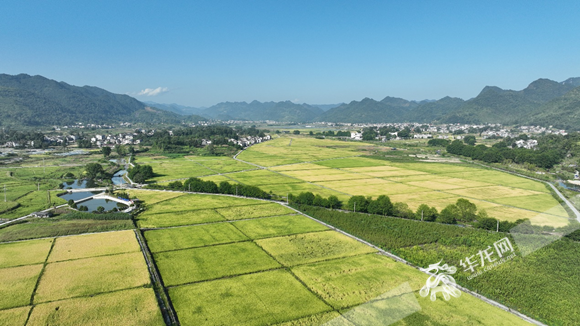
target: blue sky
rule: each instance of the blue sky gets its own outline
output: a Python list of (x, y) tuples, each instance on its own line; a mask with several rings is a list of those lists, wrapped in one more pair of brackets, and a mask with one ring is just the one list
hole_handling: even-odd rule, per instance
[(97, 86), (116, 93), (129, 94), (141, 100), (197, 106), (209, 106), (222, 101), (273, 101), (290, 100), (315, 104), (347, 102), (368, 97), (379, 100), (388, 95), (414, 100), (435, 99), (448, 95), (466, 99), (476, 96), (484, 86), (491, 85), (512, 89), (522, 89), (538, 77), (560, 81), (580, 75), (580, 1), (312, 1), (216, 1), (58, 1), (3, 0), (0, 12), (0, 73), (40, 75), (74, 85)]

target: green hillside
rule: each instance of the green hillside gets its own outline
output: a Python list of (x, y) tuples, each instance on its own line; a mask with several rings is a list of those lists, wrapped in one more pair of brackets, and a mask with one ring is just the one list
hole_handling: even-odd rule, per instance
[(61, 82), (54, 81), (41, 76), (31, 76), (24, 74), (14, 76), (0, 73), (0, 125), (12, 127), (31, 127), (73, 124), (77, 122), (103, 124), (118, 122), (161, 122), (174, 123), (184, 121), (192, 121), (203, 120), (203, 118), (194, 116), (185, 118), (170, 112), (149, 108), (144, 104), (127, 95), (114, 94), (100, 88), (88, 86), (80, 87)]

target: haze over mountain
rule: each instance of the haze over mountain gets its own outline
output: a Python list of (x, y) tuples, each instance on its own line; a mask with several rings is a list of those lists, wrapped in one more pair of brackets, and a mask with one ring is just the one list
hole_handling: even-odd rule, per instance
[(296, 104), (290, 101), (276, 102), (265, 102), (253, 101), (249, 103), (245, 102), (223, 102), (210, 107), (203, 111), (201, 115), (221, 120), (270, 120), (286, 122), (301, 122), (310, 121), (314, 119), (318, 116), (323, 113), (323, 109), (306, 104)]
[(557, 82), (547, 79), (538, 79), (522, 90), (505, 90), (495, 86), (487, 86), (475, 97), (469, 100), (447, 97), (437, 100), (412, 101), (388, 96), (379, 101), (368, 98), (348, 103), (323, 105), (296, 104), (290, 101), (272, 102), (222, 102), (207, 108), (196, 108), (177, 104), (143, 103), (127, 95), (114, 94), (100, 88), (89, 86), (79, 87), (37, 76), (0, 74), (0, 126), (42, 126), (72, 124), (79, 122), (100, 124), (124, 121), (130, 122), (173, 123), (200, 121), (205, 118), (219, 120), (270, 120), (284, 122), (310, 122), (317, 121), (355, 123), (415, 122), (428, 123), (486, 123), (551, 125), (572, 130), (580, 130), (580, 78), (570, 78), (562, 82)]
[(167, 111), (154, 109), (127, 95), (114, 94), (97, 87), (87, 86), (80, 87), (70, 85), (64, 82), (59, 82), (40, 76), (32, 76), (25, 74), (14, 75), (0, 74), (0, 126), (32, 126), (64, 125), (73, 124), (78, 122), (100, 124), (105, 124), (117, 122), (169, 122), (192, 121), (204, 118), (193, 116), (183, 117)]

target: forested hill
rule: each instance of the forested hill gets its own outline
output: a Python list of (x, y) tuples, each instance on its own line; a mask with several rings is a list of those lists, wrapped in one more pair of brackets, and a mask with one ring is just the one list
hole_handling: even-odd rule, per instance
[(561, 126), (567, 129), (580, 129), (580, 101), (577, 88), (580, 87), (580, 78), (571, 78), (563, 82), (557, 82), (547, 79), (539, 79), (533, 82), (526, 88), (520, 91), (506, 90), (493, 86), (486, 86), (476, 97), (466, 101), (458, 98), (445, 97), (436, 101), (426, 101), (418, 102), (388, 97), (380, 101), (366, 98), (361, 101), (353, 101), (327, 111), (315, 119), (319, 121), (372, 123), (387, 122), (414, 122), (475, 123), (534, 124)]
[[(126, 95), (115, 94), (99, 88), (88, 86), (80, 87), (70, 85), (64, 82), (59, 82), (40, 76), (32, 76), (24, 74), (14, 75), (0, 74), (0, 126), (19, 127), (30, 127), (73, 124), (79, 122), (101, 124), (120, 122), (178, 122), (185, 119), (177, 114), (151, 108), (131, 97)], [(187, 120), (203, 119), (199, 117), (188, 117)]]
[(200, 113), (205, 116), (220, 120), (270, 120), (288, 122), (304, 122), (313, 120), (324, 112), (321, 108), (304, 104), (297, 104), (290, 101), (272, 102), (265, 102), (253, 101), (249, 103), (245, 102), (223, 102), (210, 107)]

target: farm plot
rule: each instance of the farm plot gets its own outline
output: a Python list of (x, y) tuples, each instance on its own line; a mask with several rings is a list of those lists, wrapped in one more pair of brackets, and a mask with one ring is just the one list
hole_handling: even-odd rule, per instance
[(158, 307), (153, 289), (139, 288), (117, 292), (101, 294), (95, 296), (38, 304), (32, 310), (27, 326), (56, 325), (68, 325), (72, 326), (81, 325), (93, 326), (102, 325), (135, 325), (152, 326), (165, 324)]
[(228, 157), (208, 157), (190, 156), (186, 156), (185, 159), (192, 161), (209, 169), (215, 172), (220, 173), (225, 173), (241, 171), (246, 170), (252, 170), (257, 169), (257, 167), (249, 164), (238, 161)]
[(228, 325), (269, 325), (292, 320), (331, 310), (331, 308), (309, 291), (287, 271), (281, 270), (271, 271), (200, 283), (170, 288), (169, 293), (181, 323), (185, 325), (213, 325), (217, 324)]
[(381, 179), (370, 178), (368, 179), (362, 179), (338, 181), (318, 182), (322, 186), (352, 195), (361, 195), (370, 196), (389, 195), (421, 192), (429, 190), (430, 189), (398, 183), (396, 183)]
[(217, 173), (197, 163), (184, 158), (174, 158), (176, 159), (157, 160), (146, 162), (140, 162), (152, 166), (154, 172), (157, 175), (149, 181), (153, 181), (160, 182), (177, 179), (182, 179), (216, 174)]
[[(341, 314), (408, 281), (417, 301), (430, 307), (429, 314), (413, 314), (400, 322), (422, 321), (445, 324), (468, 320), (474, 316), (483, 324), (488, 324), (485, 314), (476, 315), (480, 309), (495, 317), (504, 313), (477, 300), (469, 302), (475, 307), (471, 310), (457, 310), (459, 306), (438, 301), (433, 305), (429, 299), (420, 297), (417, 292), (425, 282), (425, 275), (410, 267), (378, 254), (375, 249), (337, 232), (301, 215), (268, 216), (271, 210), (274, 204), (236, 206), (228, 211), (236, 216), (240, 208), (264, 211), (247, 220), (231, 220), (210, 224), (145, 231), (145, 236), (180, 321), (184, 325), (271, 325), (316, 325), (327, 322), (352, 326)], [(513, 324), (520, 324), (520, 320), (505, 316)], [(237, 198), (225, 197), (234, 202)]]
[(222, 244), (247, 240), (249, 239), (235, 227), (228, 223), (213, 223), (211, 224), (171, 228), (145, 231), (144, 235), (147, 240), (149, 247), (152, 252), (157, 252), (206, 246), (209, 245)]
[(148, 205), (152, 205), (162, 201), (182, 196), (184, 195), (184, 193), (174, 192), (166, 192), (139, 190), (130, 189), (125, 191), (131, 196), (134, 196), (141, 200), (146, 202)]
[(185, 211), (165, 213), (152, 213), (146, 212), (138, 216), (137, 221), (137, 225), (142, 228), (154, 228), (176, 226), (181, 226), (212, 222), (225, 221), (225, 218), (213, 209), (206, 209), (202, 210)]
[(273, 259), (255, 244), (251, 242), (243, 242), (239, 243), (227, 244), (164, 252), (153, 254), (166, 286), (172, 286), (242, 274), (279, 268), (280, 264)]
[(320, 140), (300, 137), (294, 138), (289, 138), (283, 137), (252, 146), (240, 154), (238, 158), (242, 160), (263, 166), (271, 166), (294, 163), (309, 162), (334, 158), (353, 156), (360, 155), (359, 149), (363, 147), (359, 144), (342, 142), (331, 140)]
[(142, 286), (150, 283), (149, 276), (142, 253), (136, 252), (107, 256), (103, 256), (51, 263), (46, 266), (38, 286), (34, 300), (36, 303), (89, 295)]
[(306, 217), (299, 215), (289, 215), (285, 216), (280, 216), (242, 221), (234, 222), (233, 225), (251, 239), (257, 239), (281, 236), (295, 234), (311, 232), (328, 230), (327, 227)]
[(141, 251), (135, 237), (134, 231), (130, 230), (125, 231), (120, 231), (82, 235), (71, 237), (61, 237), (56, 239), (50, 256), (47, 262), (53, 262), (99, 256)]
[(146, 211), (150, 214), (160, 213), (179, 212), (203, 209), (223, 208), (227, 207), (257, 204), (263, 203), (251, 199), (239, 198), (227, 196), (221, 196), (198, 194), (186, 194), (176, 198), (170, 199), (153, 205)]
[(270, 169), (268, 170), (281, 172), (288, 171), (313, 170), (327, 170), (331, 168), (317, 164), (311, 163), (297, 163), (299, 164), (294, 164), (275, 166), (268, 168)]
[(255, 242), (274, 257), (278, 261), (287, 266), (291, 266), (325, 260), (362, 254), (376, 251), (376, 250), (353, 239), (334, 231), (326, 231), (322, 232), (310, 233), (258, 240)]
[(0, 268), (19, 266), (43, 263), (45, 261), (51, 247), (53, 239), (42, 239), (38, 240), (35, 240), (19, 242), (0, 244)]
[(265, 185), (297, 183), (303, 182), (301, 180), (282, 175), (282, 174), (266, 170), (254, 170), (256, 171), (241, 172), (228, 174), (228, 178), (229, 177), (241, 183), (251, 185)]
[(43, 264), (33, 265), (4, 268), (0, 269), (0, 287), (2, 290), (2, 294), (0, 297), (0, 309), (12, 308), (27, 305), (29, 304), (34, 290), (35, 285), (42, 269)]
[(6, 325), (25, 325), (30, 309), (30, 307), (20, 307), (16, 308), (4, 310), (0, 310), (0, 320)]
[(314, 194), (318, 194), (324, 197), (328, 197), (332, 195), (336, 196), (341, 200), (348, 200), (350, 197), (350, 195), (332, 189), (324, 188), (323, 186), (311, 183), (302, 182), (302, 183), (283, 184), (267, 185), (260, 185), (259, 187), (263, 190), (268, 192), (272, 190), (272, 193), (280, 195), (285, 197), (288, 193), (297, 195), (301, 192), (313, 192)]
[(310, 182), (323, 181), (343, 180), (356, 179), (360, 179), (362, 175), (335, 169), (317, 169), (315, 170), (308, 170), (286, 171), (280, 172), (286, 175), (306, 181)]
[(276, 203), (270, 203), (264, 202), (263, 204), (232, 207), (226, 208), (219, 208), (215, 210), (227, 219), (230, 220), (249, 219), (254, 218), (270, 216), (290, 214), (294, 214), (297, 213), (293, 210)]

